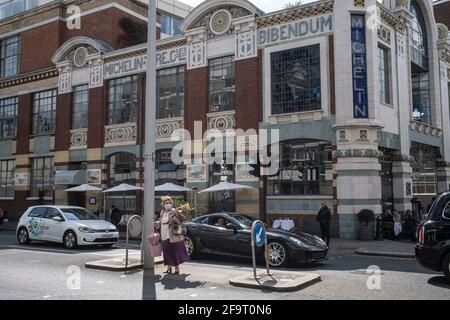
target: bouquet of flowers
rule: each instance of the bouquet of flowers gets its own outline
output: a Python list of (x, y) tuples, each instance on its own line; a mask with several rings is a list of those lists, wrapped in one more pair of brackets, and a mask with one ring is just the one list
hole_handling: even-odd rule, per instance
[(177, 210), (183, 212), (181, 213), (185, 216), (185, 220), (192, 220), (193, 216), (192, 214), (193, 210), (190, 205), (189, 203), (182, 203), (177, 206)]

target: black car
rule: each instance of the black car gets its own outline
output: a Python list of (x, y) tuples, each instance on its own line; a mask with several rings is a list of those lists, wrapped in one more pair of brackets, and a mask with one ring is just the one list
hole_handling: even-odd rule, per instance
[[(190, 222), (185, 223), (187, 233), (185, 236), (185, 242), (189, 256), (193, 258), (199, 253), (216, 254), (230, 256), (251, 258), (252, 254), (251, 245), (251, 229), (254, 219), (249, 216), (231, 213), (219, 213), (207, 215), (197, 218)], [(292, 263), (312, 263), (325, 261), (327, 258), (328, 247), (321, 239), (313, 235), (302, 233), (294, 233), (282, 230), (267, 228), (269, 255), (269, 264), (273, 267), (282, 267)], [(257, 256), (260, 260), (264, 260), (264, 248), (257, 248)]]
[(434, 203), (423, 222), (419, 225), (418, 234), (418, 243), (415, 250), (417, 259), (421, 265), (433, 271), (444, 272), (446, 277), (450, 282), (450, 191), (440, 195), (438, 199)]

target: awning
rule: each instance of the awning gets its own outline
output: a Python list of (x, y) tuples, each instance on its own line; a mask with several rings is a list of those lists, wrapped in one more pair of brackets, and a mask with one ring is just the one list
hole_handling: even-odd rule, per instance
[(66, 171), (56, 171), (55, 176), (55, 185), (81, 185), (86, 183), (86, 171), (82, 170), (70, 170)]

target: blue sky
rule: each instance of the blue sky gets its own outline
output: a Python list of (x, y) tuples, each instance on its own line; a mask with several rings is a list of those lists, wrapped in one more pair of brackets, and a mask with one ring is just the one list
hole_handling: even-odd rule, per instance
[[(262, 10), (266, 12), (269, 12), (279, 10), (283, 8), (285, 3), (289, 1), (287, 0), (249, 0)], [(179, 0), (191, 6), (196, 6), (204, 1), (205, 0)]]

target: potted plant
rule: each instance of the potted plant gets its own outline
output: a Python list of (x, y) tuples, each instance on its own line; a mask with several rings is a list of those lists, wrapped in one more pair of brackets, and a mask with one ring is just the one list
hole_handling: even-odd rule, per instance
[(368, 209), (363, 209), (365, 210), (361, 210), (358, 214), (359, 228), (359, 240), (363, 241), (374, 240), (375, 235), (374, 234), (374, 227), (375, 215), (373, 211)]
[(176, 199), (175, 202), (175, 208), (176, 206), (177, 210), (182, 211), (185, 216), (186, 216), (186, 220), (191, 220), (196, 217), (196, 212), (194, 208), (191, 207), (189, 203), (185, 201), (180, 199)]

